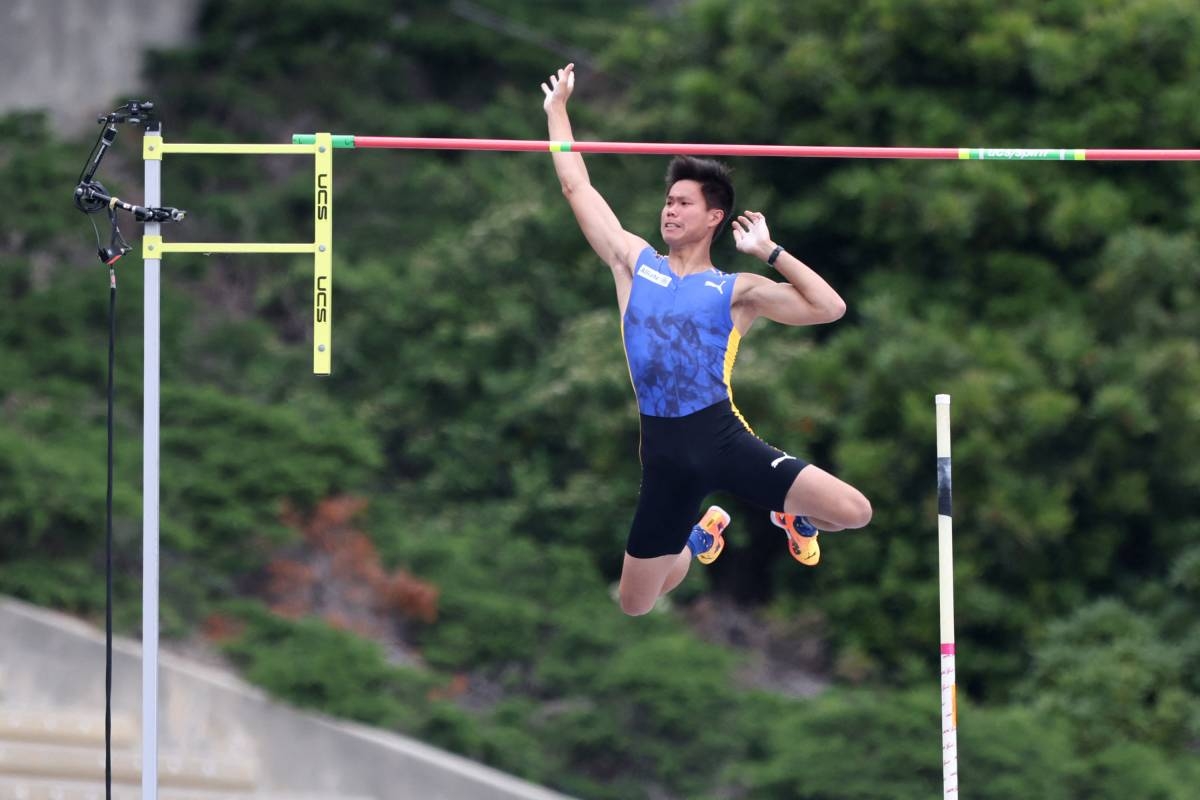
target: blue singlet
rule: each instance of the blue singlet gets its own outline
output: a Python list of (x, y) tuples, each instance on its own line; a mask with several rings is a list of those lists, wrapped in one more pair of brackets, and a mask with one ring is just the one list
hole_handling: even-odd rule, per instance
[(660, 417), (682, 417), (722, 401), (732, 402), (730, 378), (741, 337), (731, 318), (731, 300), (736, 276), (713, 269), (683, 277), (673, 274), (666, 258), (647, 246), (638, 256), (630, 296), (622, 322), (622, 332), (627, 360), (641, 415)]

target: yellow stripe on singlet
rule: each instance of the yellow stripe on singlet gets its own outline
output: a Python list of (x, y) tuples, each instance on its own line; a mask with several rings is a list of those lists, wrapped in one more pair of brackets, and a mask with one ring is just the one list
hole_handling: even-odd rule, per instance
[[(625, 351), (627, 371), (635, 394), (635, 402), (637, 399), (637, 387), (636, 382), (633, 377), (631, 368), (629, 363), (628, 352), (625, 346), (624, 325), (624, 315), (622, 312), (620, 320), (620, 329), (623, 351)], [(638, 416), (639, 422), (639, 443), (638, 450), (639, 464), (642, 464), (642, 445), (641, 413)], [(640, 403), (638, 403), (639, 413), (640, 409)]]
[(753, 433), (753, 431), (733, 401), (733, 395), (731, 383), (731, 377), (741, 339), (741, 335), (736, 327), (732, 327), (729, 334), (725, 357), (723, 379), (733, 412), (747, 430)]

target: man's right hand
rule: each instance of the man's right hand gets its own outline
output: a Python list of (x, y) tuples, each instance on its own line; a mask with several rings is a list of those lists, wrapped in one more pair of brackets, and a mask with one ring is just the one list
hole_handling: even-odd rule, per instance
[(565, 107), (566, 102), (572, 92), (574, 85), (574, 63), (570, 63), (558, 70), (556, 74), (549, 77), (549, 85), (542, 83), (541, 87), (546, 96), (543, 105), (544, 109), (548, 112), (555, 103), (560, 104)]

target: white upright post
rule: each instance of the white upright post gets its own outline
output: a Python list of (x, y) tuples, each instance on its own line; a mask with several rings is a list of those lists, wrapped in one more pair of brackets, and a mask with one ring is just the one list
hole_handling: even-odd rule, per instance
[[(161, 258), (144, 260), (144, 317), (143, 488), (142, 687), (142, 800), (157, 800), (157, 721), (159, 633), (159, 541), (160, 367), (160, 278)], [(149, 207), (161, 206), (161, 160), (146, 158), (144, 162), (144, 205)], [(161, 224), (156, 222), (146, 222), (144, 236), (160, 236)], [(161, 135), (161, 126), (156, 123), (154, 131), (147, 129), (146, 134)]]
[(945, 800), (958, 797), (957, 721), (953, 579), (950, 423), (950, 395), (940, 394), (935, 396), (937, 451), (939, 575), (942, 749), (943, 747), (943, 788)]

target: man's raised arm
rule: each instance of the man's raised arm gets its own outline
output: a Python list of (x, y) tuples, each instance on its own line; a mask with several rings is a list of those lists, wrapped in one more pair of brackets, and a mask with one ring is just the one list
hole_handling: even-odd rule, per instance
[[(581, 154), (573, 152), (553, 152), (552, 159), (563, 191), (587, 240), (597, 255), (616, 272), (630, 274), (632, 261), (646, 244), (644, 240), (625, 231), (605, 200), (592, 186)], [(565, 105), (574, 87), (574, 64), (569, 64), (549, 77), (549, 85), (543, 83), (542, 88), (545, 94), (544, 106), (548, 122), (550, 141), (575, 141)]]

